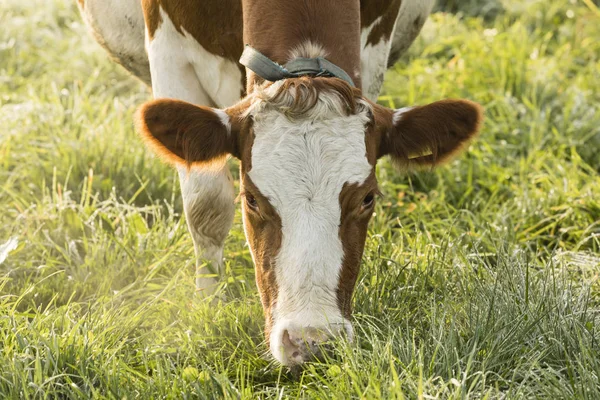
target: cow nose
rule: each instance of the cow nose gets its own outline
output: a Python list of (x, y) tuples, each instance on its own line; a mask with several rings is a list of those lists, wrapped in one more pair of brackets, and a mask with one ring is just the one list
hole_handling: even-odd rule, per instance
[(298, 331), (288, 330), (284, 330), (281, 342), (283, 353), (287, 361), (288, 365), (300, 364), (309, 360), (322, 358), (325, 344), (330, 337), (330, 333), (314, 328), (305, 328)]

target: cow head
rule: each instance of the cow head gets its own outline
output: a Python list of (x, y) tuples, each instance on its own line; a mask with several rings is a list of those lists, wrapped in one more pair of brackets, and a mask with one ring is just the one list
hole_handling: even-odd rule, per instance
[(263, 84), (234, 106), (223, 110), (201, 107), (175, 100), (162, 99), (149, 102), (142, 106), (137, 117), (138, 130), (151, 148), (172, 164), (210, 168), (232, 155), (240, 160), (242, 205), (245, 232), (256, 268), (256, 277), (266, 318), (266, 333), (273, 356), (285, 365), (301, 363), (329, 336), (342, 333), (351, 338), (351, 299), (358, 273), (368, 226), (378, 192), (375, 168), (378, 158), (388, 155), (398, 164), (407, 167), (435, 166), (449, 159), (463, 149), (476, 134), (482, 117), (480, 106), (465, 100), (445, 100), (422, 106), (394, 110), (369, 102), (343, 81), (333, 78), (312, 78), (304, 77)]

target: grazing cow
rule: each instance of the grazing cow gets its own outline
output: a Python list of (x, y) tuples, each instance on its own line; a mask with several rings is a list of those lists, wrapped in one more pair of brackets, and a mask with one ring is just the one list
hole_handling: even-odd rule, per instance
[[(198, 265), (206, 261), (218, 270), (222, 264), (223, 244), (233, 221), (235, 191), (226, 161), (229, 155), (239, 159), (244, 228), (256, 269), (256, 278), (266, 318), (266, 335), (273, 357), (287, 366), (306, 361), (327, 338), (340, 333), (352, 338), (351, 302), (368, 226), (378, 191), (375, 170), (378, 158), (389, 155), (396, 163), (408, 168), (439, 165), (463, 149), (478, 131), (481, 119), (480, 106), (465, 100), (444, 100), (427, 105), (391, 110), (375, 103), (386, 69), (414, 40), (431, 10), (431, 0), (203, 0), (78, 0), (83, 15), (98, 40), (118, 62), (152, 87), (156, 100), (143, 104), (137, 115), (137, 129), (149, 147), (178, 169), (187, 223), (194, 242)], [(197, 286), (207, 292), (215, 282), (203, 267), (198, 270)], [(246, 68), (238, 63), (243, 51)]]

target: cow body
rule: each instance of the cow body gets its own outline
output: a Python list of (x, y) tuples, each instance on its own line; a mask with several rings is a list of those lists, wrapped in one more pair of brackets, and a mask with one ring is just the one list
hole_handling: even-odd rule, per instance
[[(194, 77), (205, 92), (208, 101), (197, 103), (222, 107), (230, 106), (245, 94), (245, 69), (237, 63), (243, 50), (242, 0), (214, 0), (204, 1), (182, 0), (155, 2), (146, 2), (142, 0), (78, 0), (83, 17), (97, 40), (119, 64), (154, 89), (157, 82), (151, 82), (151, 63), (145, 47), (145, 24), (142, 3), (162, 4), (161, 8), (152, 10), (158, 29), (158, 21), (165, 22), (164, 29), (155, 33), (167, 43), (157, 42), (153, 47), (166, 47), (161, 51), (176, 50), (182, 63), (186, 63), (194, 69)], [(406, 0), (402, 1), (362, 0), (360, 4), (361, 10), (361, 71), (363, 92), (372, 100), (376, 100), (383, 81), (383, 75), (388, 66), (394, 63), (416, 38), (428, 16), (434, 0)]]
[[(137, 129), (149, 146), (178, 168), (187, 223), (195, 245), (198, 268), (196, 282), (199, 291), (210, 294), (222, 264), (224, 242), (233, 221), (235, 192), (225, 158), (232, 156), (239, 158), (244, 229), (256, 268), (256, 277), (266, 318), (266, 333), (274, 358), (286, 365), (303, 363), (327, 337), (342, 333), (351, 338), (351, 297), (357, 276), (377, 187), (375, 168), (378, 158), (388, 155), (404, 166), (433, 166), (457, 153), (477, 132), (481, 118), (479, 106), (466, 101), (444, 101), (421, 107), (390, 110), (374, 103), (379, 93), (385, 71), (416, 37), (431, 10), (432, 0), (299, 0), (294, 2), (265, 0), (79, 0), (80, 9), (98, 40), (120, 64), (150, 85), (157, 100), (144, 105), (137, 115)], [(335, 77), (308, 76), (269, 82), (238, 63), (246, 43), (281, 65), (296, 58), (325, 58), (346, 72), (356, 87)]]

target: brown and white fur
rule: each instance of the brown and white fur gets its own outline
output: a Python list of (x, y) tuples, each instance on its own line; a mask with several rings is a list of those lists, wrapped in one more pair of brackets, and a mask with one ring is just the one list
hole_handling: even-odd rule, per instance
[[(375, 167), (378, 158), (388, 155), (404, 167), (437, 165), (461, 150), (478, 131), (482, 113), (476, 104), (462, 100), (445, 100), (426, 106), (391, 110), (375, 104), (392, 51), (395, 58), (412, 43), (431, 9), (431, 1), (401, 0), (302, 0), (291, 2), (267, 0), (79, 0), (81, 11), (101, 43), (123, 65), (151, 86), (156, 100), (143, 105), (137, 116), (137, 129), (151, 148), (178, 168), (188, 226), (195, 243), (198, 266), (206, 259), (219, 269), (222, 263), (224, 241), (233, 221), (235, 192), (226, 162), (228, 155), (240, 159), (244, 228), (256, 268), (256, 277), (266, 317), (266, 332), (273, 356), (283, 364), (292, 365), (306, 361), (330, 335), (343, 333), (352, 338), (351, 301), (377, 187)], [(292, 58), (323, 56), (349, 73), (359, 90), (336, 78), (301, 77), (270, 83), (242, 69), (237, 61), (246, 42), (281, 65)], [(209, 291), (215, 279), (202, 277), (207, 271), (199, 269), (197, 288)]]

